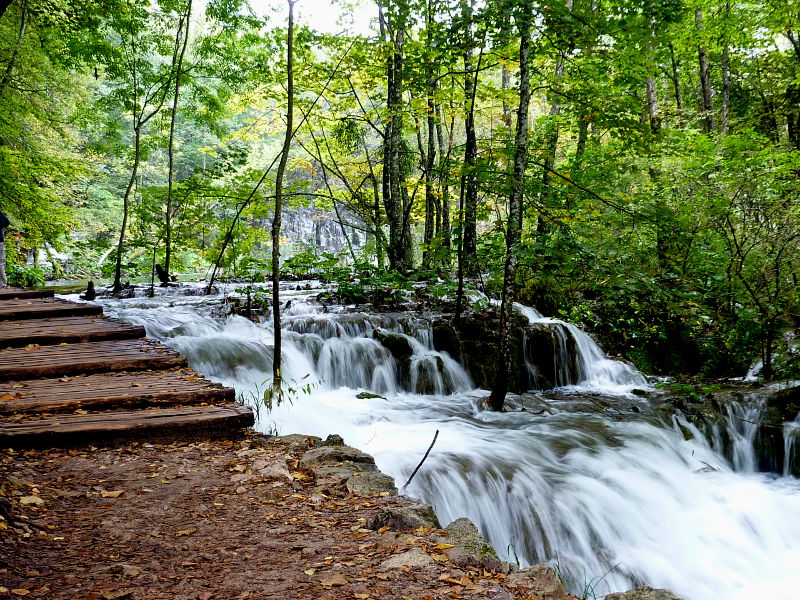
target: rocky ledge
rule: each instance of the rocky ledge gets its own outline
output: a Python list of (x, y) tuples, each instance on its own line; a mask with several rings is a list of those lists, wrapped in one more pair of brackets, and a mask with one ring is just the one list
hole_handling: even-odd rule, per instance
[[(442, 528), (432, 506), (413, 498), (404, 497), (402, 505), (385, 508), (379, 511), (365, 524), (366, 528), (383, 533), (387, 544), (397, 541), (404, 532), (428, 528), (438, 529), (439, 553), (429, 554), (418, 548), (393, 556), (382, 563), (381, 568), (389, 570), (404, 570), (435, 565), (437, 561), (445, 560), (460, 568), (476, 568), (506, 575), (504, 582), (505, 586), (522, 592), (528, 597), (540, 600), (578, 600), (568, 593), (550, 565), (540, 564), (522, 569), (500, 559), (494, 548), (480, 533), (475, 525), (467, 518), (460, 518)], [(332, 492), (345, 492), (365, 496), (398, 494), (392, 477), (379, 471), (372, 456), (345, 444), (340, 436), (332, 435), (325, 440), (312, 436), (294, 434), (274, 439), (296, 449), (307, 449), (302, 456), (299, 464), (313, 473), (317, 483)], [(607, 600), (682, 600), (669, 591), (645, 586), (623, 593), (607, 595)], [(508, 600), (512, 596), (500, 594), (496, 597)]]

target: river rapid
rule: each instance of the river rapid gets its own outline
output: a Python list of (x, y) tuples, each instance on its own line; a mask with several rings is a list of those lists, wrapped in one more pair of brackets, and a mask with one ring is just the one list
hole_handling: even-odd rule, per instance
[[(573, 593), (597, 597), (645, 584), (670, 589), (686, 600), (795, 600), (800, 597), (800, 480), (786, 475), (757, 472), (751, 433), (741, 419), (729, 420), (736, 456), (724, 457), (717, 443), (680, 418), (668, 419), (649, 402), (628, 392), (650, 385), (633, 367), (606, 358), (588, 336), (573, 325), (549, 319), (526, 307), (517, 307), (532, 323), (551, 323), (575, 341), (582, 381), (556, 390), (510, 397), (506, 412), (496, 413), (484, 409), (485, 390), (477, 390), (456, 359), (433, 349), (430, 319), (414, 314), (368, 314), (340, 307), (323, 308), (304, 292), (286, 292), (284, 316), (284, 376), (292, 390), (289, 401), (269, 412), (259, 401), (271, 378), (272, 322), (254, 323), (240, 316), (218, 316), (223, 296), (197, 296), (193, 287), (159, 292), (157, 298), (101, 299), (108, 315), (145, 326), (149, 335), (186, 354), (192, 366), (210, 378), (236, 388), (240, 398), (255, 405), (260, 430), (274, 433), (341, 434), (346, 442), (373, 455), (380, 469), (402, 485), (421, 459), (437, 429), (440, 433), (432, 452), (406, 492), (432, 504), (443, 524), (467, 515), (507, 561), (523, 566), (548, 561), (561, 571)], [(404, 376), (392, 355), (372, 336), (376, 330), (406, 335), (414, 351)], [(792, 423), (786, 436), (794, 436), (800, 427)], [(382, 396), (377, 398), (357, 397), (365, 391)]]

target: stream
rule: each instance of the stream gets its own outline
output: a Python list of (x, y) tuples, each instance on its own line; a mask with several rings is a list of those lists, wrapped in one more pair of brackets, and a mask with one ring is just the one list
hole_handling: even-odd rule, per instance
[[(670, 422), (648, 401), (629, 392), (651, 385), (634, 367), (610, 359), (576, 326), (543, 316), (528, 307), (516, 307), (533, 323), (549, 324), (574, 341), (580, 367), (580, 381), (556, 389), (509, 397), (506, 413), (484, 410), (485, 390), (477, 390), (456, 359), (433, 349), (430, 318), (407, 313), (370, 314), (340, 307), (325, 308), (311, 299), (309, 291), (286, 291), (284, 316), (284, 377), (292, 390), (289, 401), (269, 412), (259, 401), (271, 378), (272, 350), (271, 321), (257, 324), (238, 316), (217, 317), (223, 296), (198, 296), (199, 289), (182, 287), (150, 298), (101, 299), (107, 315), (145, 326), (148, 334), (185, 354), (193, 367), (212, 379), (234, 387), (242, 400), (255, 405), (258, 429), (268, 433), (340, 434), (346, 442), (373, 455), (380, 469), (402, 485), (419, 462), (438, 429), (438, 441), (406, 493), (432, 503), (443, 525), (461, 516), (469, 516), (505, 560), (525, 566), (547, 561), (559, 568), (573, 593), (592, 598), (646, 584), (670, 589), (686, 600), (796, 600), (800, 593), (800, 480), (785, 474), (756, 472), (752, 432), (733, 416), (728, 423), (736, 454), (726, 458), (712, 438), (687, 422)], [(406, 336), (413, 352), (404, 377), (393, 355), (372, 336), (375, 330)], [(800, 428), (800, 419), (786, 425), (786, 445), (791, 448)], [(747, 412), (748, 422), (758, 419), (758, 410)], [(383, 397), (356, 397), (366, 391)]]

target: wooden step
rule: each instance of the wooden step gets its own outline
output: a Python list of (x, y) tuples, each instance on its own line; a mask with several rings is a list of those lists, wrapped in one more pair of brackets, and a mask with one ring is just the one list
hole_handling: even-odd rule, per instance
[(105, 373), (72, 377), (52, 378), (0, 383), (0, 413), (5, 415), (27, 413), (58, 412), (72, 412), (76, 410), (104, 410), (159, 405), (214, 403), (226, 403), (235, 401), (235, 390), (206, 380), (202, 376), (190, 369), (176, 369), (168, 371), (150, 371), (131, 373)]
[(141, 338), (145, 336), (145, 331), (144, 327), (132, 325), (107, 318), (100, 318), (81, 316), (10, 321), (0, 322), (0, 348), (19, 347), (34, 345), (50, 345), (64, 343)]
[(0, 301), (0, 321), (48, 318), (50, 317), (85, 316), (93, 315), (98, 316), (104, 314), (101, 305), (85, 303), (77, 303), (53, 299), (29, 299), (12, 299)]
[(151, 439), (163, 436), (173, 439), (177, 437), (189, 437), (228, 434), (254, 425), (254, 415), (251, 408), (239, 405), (223, 406), (169, 408), (157, 408), (133, 411), (117, 411), (80, 415), (63, 415), (18, 422), (0, 422), (0, 447), (45, 447), (63, 445), (80, 445), (111, 440), (146, 438)]
[(7, 288), (0, 288), (0, 300), (13, 299), (20, 299), (27, 298), (25, 299), (38, 298), (52, 298), (55, 293), (51, 290), (43, 289), (29, 290), (21, 288), (5, 287)]
[(155, 341), (147, 339), (120, 340), (40, 346), (36, 349), (11, 348), (0, 350), (0, 382), (16, 379), (32, 379), (46, 377), (57, 377), (82, 374), (150, 369), (160, 370), (187, 366), (187, 359), (175, 351)]

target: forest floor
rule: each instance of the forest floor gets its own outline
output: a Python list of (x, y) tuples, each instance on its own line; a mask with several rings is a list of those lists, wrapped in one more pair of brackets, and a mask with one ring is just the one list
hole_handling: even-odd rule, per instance
[(407, 531), (365, 529), (365, 522), (382, 508), (403, 505), (407, 500), (384, 493), (364, 497), (323, 488), (298, 463), (304, 450), (250, 431), (239, 440), (161, 443), (132, 443), (117, 447), (0, 451), (0, 508), (11, 508), (12, 520), (0, 520), (0, 598), (45, 598), (49, 600), (239, 600), (269, 598), (304, 599), (405, 599), (484, 598), (502, 600), (537, 598), (528, 588), (511, 586), (506, 574), (475, 568), (457, 568), (442, 551), (441, 532), (427, 526)]

